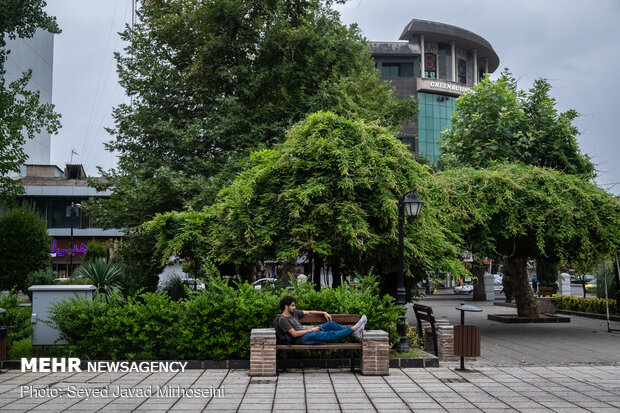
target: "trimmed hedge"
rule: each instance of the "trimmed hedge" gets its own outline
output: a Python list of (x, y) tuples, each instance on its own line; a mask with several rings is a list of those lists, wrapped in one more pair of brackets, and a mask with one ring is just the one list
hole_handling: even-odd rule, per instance
[[(564, 310), (575, 311), (598, 314), (606, 314), (606, 300), (601, 298), (587, 298), (572, 296), (556, 295), (554, 296), (556, 308), (560, 310)], [(616, 300), (609, 299), (609, 303), (610, 313), (614, 313), (616, 306)]]
[(281, 296), (289, 294), (295, 296), (299, 309), (322, 310), (333, 313), (366, 313), (369, 319), (367, 328), (387, 330), (393, 343), (399, 339), (395, 326), (402, 313), (402, 308), (394, 304), (393, 297), (378, 297), (378, 285), (374, 277), (363, 277), (360, 290), (344, 285), (336, 289), (326, 288), (316, 293), (311, 283), (293, 283), (295, 290), (257, 291), (251, 284), (245, 283), (230, 286), (223, 280), (212, 278), (206, 283), (206, 289), (198, 292), (189, 292), (189, 298), (177, 301), (171, 300), (167, 293), (146, 293), (125, 300), (113, 299), (108, 304), (101, 297), (91, 301), (81, 298), (75, 298), (55, 304), (51, 309), (51, 319), (69, 344), (69, 350), (74, 354), (92, 359), (249, 359), (250, 333), (253, 328), (269, 328), (278, 313)]
[(0, 308), (4, 308), (6, 312), (3, 317), (0, 317), (0, 325), (4, 325), (8, 328), (7, 345), (7, 350), (11, 349), (14, 343), (29, 337), (32, 333), (32, 327), (30, 322), (31, 312), (31, 307), (20, 307), (21, 303), (14, 289), (10, 291), (0, 291)]

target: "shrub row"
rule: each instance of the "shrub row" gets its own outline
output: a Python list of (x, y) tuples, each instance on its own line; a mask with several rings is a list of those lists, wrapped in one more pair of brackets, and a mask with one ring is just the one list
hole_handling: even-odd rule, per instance
[(14, 289), (10, 291), (0, 292), (0, 308), (4, 308), (6, 312), (3, 317), (0, 317), (0, 325), (4, 325), (8, 328), (7, 345), (7, 349), (10, 349), (14, 343), (30, 336), (32, 332), (32, 327), (30, 323), (31, 309), (30, 307), (20, 307), (20, 301)]
[(224, 281), (214, 278), (208, 280), (204, 291), (188, 292), (189, 297), (178, 301), (171, 300), (167, 293), (146, 293), (126, 299), (111, 299), (109, 303), (102, 298), (97, 298), (93, 301), (77, 298), (55, 304), (51, 310), (51, 319), (69, 344), (69, 351), (73, 354), (92, 359), (226, 359), (248, 358), (250, 333), (252, 329), (272, 327), (273, 320), (280, 311), (278, 305), (282, 295), (290, 294), (296, 297), (298, 308), (322, 310), (332, 313), (366, 313), (369, 319), (367, 328), (387, 330), (390, 335), (390, 340), (395, 343), (399, 337), (394, 326), (403, 312), (390, 296), (379, 298), (377, 281), (372, 277), (363, 277), (361, 288), (357, 290), (346, 285), (335, 289), (326, 288), (317, 293), (310, 283), (293, 283), (294, 289), (292, 293), (285, 290), (259, 291), (247, 283), (230, 286)]
[[(556, 308), (562, 310), (576, 311), (599, 314), (606, 314), (606, 300), (601, 298), (587, 298), (572, 296), (558, 295), (554, 296)], [(610, 312), (613, 313), (616, 306), (616, 300), (609, 299), (609, 304)]]

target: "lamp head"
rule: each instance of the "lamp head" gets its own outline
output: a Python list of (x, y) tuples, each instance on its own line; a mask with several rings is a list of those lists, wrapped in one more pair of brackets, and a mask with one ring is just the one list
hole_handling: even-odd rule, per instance
[(417, 217), (420, 213), (423, 205), (423, 201), (419, 199), (419, 198), (413, 190), (403, 202), (405, 207), (405, 212), (407, 216)]

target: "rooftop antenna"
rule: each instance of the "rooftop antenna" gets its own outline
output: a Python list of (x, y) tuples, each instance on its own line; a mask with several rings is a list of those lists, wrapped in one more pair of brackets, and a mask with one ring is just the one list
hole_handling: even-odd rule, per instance
[(70, 164), (73, 164), (72, 159), (74, 154), (79, 156), (79, 152), (78, 154), (75, 150), (76, 149), (72, 149), (71, 151)]

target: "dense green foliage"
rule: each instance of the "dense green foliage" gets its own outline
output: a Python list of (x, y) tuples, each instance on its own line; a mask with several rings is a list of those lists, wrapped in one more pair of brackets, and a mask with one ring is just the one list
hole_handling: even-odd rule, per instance
[(213, 202), (218, 191), (229, 183), (236, 173), (243, 168), (243, 161), (250, 150), (270, 147), (283, 141), (287, 130), (310, 113), (327, 108), (347, 116), (358, 116), (396, 129), (417, 110), (414, 100), (398, 100), (388, 85), (380, 81), (367, 45), (356, 26), (346, 27), (340, 21), (339, 14), (331, 9), (332, 0), (220, 0), (207, 2), (150, 0), (140, 3), (138, 24), (121, 35), (129, 44), (124, 55), (117, 54), (120, 82), (132, 99), (132, 105), (121, 105), (114, 110), (116, 127), (109, 148), (119, 153), (119, 168), (105, 174), (108, 185), (114, 192), (110, 200), (103, 200), (89, 211), (106, 227), (132, 227), (150, 219), (157, 213), (194, 207), (198, 209)]
[[(605, 299), (601, 298), (587, 298), (572, 296), (557, 295), (553, 298), (557, 309), (599, 314), (606, 314), (607, 303)], [(609, 309), (611, 314), (613, 315), (616, 307), (616, 300), (609, 299)]]
[(27, 89), (31, 75), (31, 71), (24, 72), (21, 77), (7, 84), (4, 77), (5, 73), (4, 66), (9, 52), (6, 48), (6, 39), (28, 38), (33, 36), (38, 27), (53, 33), (60, 33), (54, 17), (49, 16), (42, 10), (46, 3), (41, 0), (24, 0), (18, 1), (0, 0), (0, 69), (0, 200), (7, 201), (12, 201), (16, 195), (22, 192), (23, 188), (9, 175), (19, 173), (19, 167), (26, 161), (27, 157), (23, 149), (26, 138), (31, 139), (44, 128), (50, 133), (55, 133), (59, 126), (59, 115), (53, 112), (53, 104), (39, 104), (39, 92), (32, 91)]
[[(616, 198), (580, 177), (549, 169), (517, 164), (505, 164), (485, 169), (463, 168), (447, 170), (433, 176), (435, 186), (446, 201), (444, 213), (446, 220), (454, 225), (454, 230), (464, 232), (466, 240), (474, 250), (485, 251), (505, 257), (514, 283), (514, 293), (520, 313), (530, 314), (535, 311), (527, 297), (519, 294), (530, 294), (525, 267), (528, 259), (555, 257), (574, 268), (585, 270), (591, 267), (601, 256), (617, 249), (620, 238), (620, 204)], [(519, 307), (524, 304), (529, 308)]]
[(4, 325), (8, 328), (7, 345), (7, 350), (10, 351), (14, 344), (19, 341), (30, 337), (32, 333), (32, 327), (30, 323), (31, 309), (30, 307), (20, 307), (21, 303), (14, 289), (9, 291), (0, 291), (0, 308), (7, 310), (0, 319), (0, 325)]
[(31, 272), (48, 268), (50, 264), (50, 238), (47, 233), (47, 224), (33, 207), (25, 205), (11, 209), (0, 219), (0, 243), (3, 247), (3, 251), (0, 255), (0, 290), (8, 290), (14, 287), (18, 290), (25, 291), (26, 283), (26, 278)]
[(518, 162), (557, 170), (590, 178), (594, 176), (594, 167), (587, 156), (580, 153), (576, 138), (579, 132), (572, 123), (578, 115), (573, 109), (559, 114), (555, 107), (555, 100), (549, 96), (551, 87), (545, 79), (536, 80), (528, 92), (518, 91), (517, 81), (506, 71), (494, 82), (488, 76), (472, 88), (472, 93), (465, 94), (456, 100), (457, 108), (453, 116), (451, 128), (444, 133), (441, 145), (443, 165), (451, 167), (470, 166), (482, 168), (505, 162)]
[[(146, 293), (122, 302), (116, 301), (73, 299), (55, 304), (51, 311), (51, 319), (58, 327), (74, 354), (95, 359), (229, 359), (249, 357), (249, 341), (251, 329), (272, 327), (272, 321), (280, 311), (278, 306), (281, 295), (290, 293), (285, 290), (265, 292), (256, 290), (250, 283), (239, 284), (236, 288), (229, 286), (225, 281), (213, 278), (206, 283), (206, 289), (191, 294), (186, 300), (172, 301), (165, 293)], [(336, 313), (365, 313), (369, 315), (368, 328), (388, 330), (392, 343), (398, 339), (394, 325), (402, 313), (402, 309), (394, 304), (390, 297), (379, 298), (376, 279), (362, 279), (361, 290), (347, 289), (345, 285), (337, 289), (324, 289), (318, 294), (310, 284), (296, 284), (293, 294), (298, 301), (298, 309), (321, 310)]]
[(89, 261), (95, 260), (97, 258), (104, 259), (108, 259), (108, 247), (103, 243), (93, 240), (87, 243), (87, 249), (83, 259), (84, 262)]
[(58, 277), (57, 273), (49, 267), (47, 268), (38, 270), (30, 273), (26, 278), (25, 287), (28, 296), (32, 301), (32, 292), (27, 289), (33, 285), (49, 285), (56, 284), (56, 280)]
[(171, 213), (160, 215), (142, 227), (159, 236), (160, 258), (163, 262), (173, 254), (200, 261), (207, 257), (222, 262), (248, 264), (267, 258), (290, 262), (303, 255), (328, 263), (334, 274), (368, 273), (373, 267), (375, 272), (384, 275), (395, 273), (397, 260), (397, 200), (399, 195), (415, 189), (425, 202), (424, 211), (415, 223), (409, 220), (405, 227), (405, 255), (407, 272), (417, 269), (418, 275), (436, 267), (456, 273), (463, 269), (457, 259), (458, 251), (453, 244), (459, 240), (443, 225), (436, 204), (444, 201), (434, 196), (427, 186), (431, 178), (427, 167), (416, 162), (407, 148), (386, 129), (375, 125), (349, 119), (330, 113), (321, 112), (312, 115), (292, 128), (285, 142), (275, 149), (253, 152), (248, 167), (229, 187), (221, 191), (216, 204), (200, 212)]
[(592, 266), (601, 254), (616, 250), (620, 237), (620, 203), (610, 194), (588, 181), (550, 169), (514, 164), (485, 169), (462, 168), (444, 171), (433, 176), (435, 183), (445, 196), (447, 220), (465, 228), (472, 235), (470, 241), (476, 243), (479, 250), (497, 252), (505, 256), (515, 255), (532, 258), (551, 255), (557, 256), (573, 267), (586, 270)]

